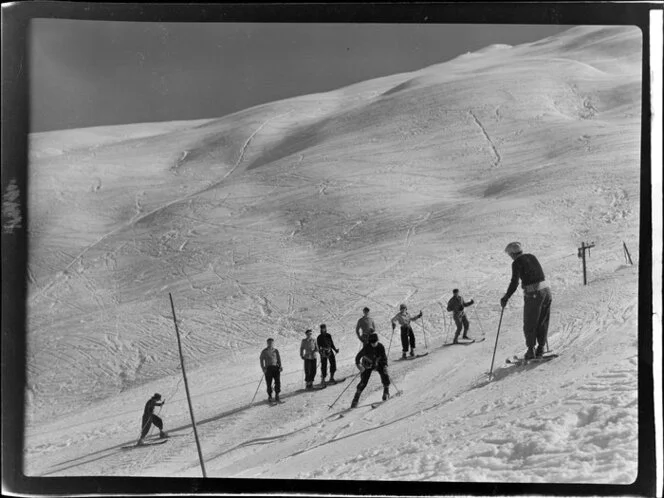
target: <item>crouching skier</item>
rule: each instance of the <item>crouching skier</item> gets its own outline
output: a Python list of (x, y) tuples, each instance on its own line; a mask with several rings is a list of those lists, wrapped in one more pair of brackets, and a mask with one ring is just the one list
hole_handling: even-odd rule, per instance
[(156, 406), (163, 406), (166, 400), (159, 402), (162, 396), (158, 393), (156, 393), (147, 401), (142, 418), (142, 424), (141, 435), (136, 445), (142, 445), (149, 431), (152, 424), (153, 424), (158, 428), (160, 432), (159, 434), (160, 438), (164, 438), (168, 437), (167, 433), (163, 431), (163, 423), (162, 419), (153, 413)]
[(358, 384), (356, 392), (351, 404), (351, 408), (356, 408), (362, 392), (366, 386), (373, 370), (375, 370), (379, 373), (384, 389), (382, 399), (386, 400), (390, 397), (389, 389), (390, 381), (387, 368), (388, 360), (384, 346), (378, 342), (378, 335), (374, 333), (369, 335), (368, 342), (356, 356), (355, 361), (357, 367), (361, 373), (360, 383)]

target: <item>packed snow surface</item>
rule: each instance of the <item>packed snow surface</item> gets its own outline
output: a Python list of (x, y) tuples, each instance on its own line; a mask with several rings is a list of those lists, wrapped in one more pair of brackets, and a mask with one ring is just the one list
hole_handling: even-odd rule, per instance
[[(641, 80), (641, 32), (629, 27), (579, 27), (540, 41), (516, 46), (496, 45), (418, 71), (375, 79), (330, 92), (273, 102), (217, 119), (93, 128), (36, 134), (31, 137), (28, 376), (25, 462), (29, 476), (201, 476), (185, 394), (168, 294), (173, 295), (207, 474), (212, 477), (525, 482), (632, 483), (637, 471), (637, 342)], [(520, 289), (504, 310), (491, 382), (488, 378), (500, 317), (499, 300), (509, 283), (511, 262), (502, 249), (514, 239), (539, 258), (554, 295), (548, 345), (559, 357), (546, 363), (515, 367), (504, 359), (524, 352)], [(347, 412), (357, 381), (355, 323), (369, 305), (382, 342), (389, 350), (392, 400), (373, 409), (383, 390), (374, 373), (357, 409)], [(305, 393), (298, 349), (304, 330), (325, 322), (339, 349), (337, 377), (347, 380), (324, 390)], [(167, 399), (159, 413), (172, 437), (166, 444), (127, 451), (120, 448), (137, 440), (143, 406), (155, 391)], [(268, 406), (261, 378), (258, 357), (270, 335), (282, 355), (282, 405)], [(424, 316), (414, 327), (422, 358), (401, 362), (398, 329), (393, 338), (389, 321), (402, 302)], [(454, 287), (477, 304), (467, 310), (475, 345), (444, 347), (454, 332), (445, 305)], [(588, 285), (584, 287), (577, 249), (582, 241), (596, 243), (588, 258)], [(623, 241), (635, 264), (626, 262)]]

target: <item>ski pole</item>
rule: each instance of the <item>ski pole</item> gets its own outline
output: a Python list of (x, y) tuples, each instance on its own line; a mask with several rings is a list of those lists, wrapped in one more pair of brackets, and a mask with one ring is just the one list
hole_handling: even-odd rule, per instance
[(331, 409), (345, 392), (352, 384), (357, 377), (358, 375), (359, 377), (360, 373), (359, 371), (351, 380), (348, 385), (334, 401), (330, 406), (329, 404), (329, 409)]
[(397, 395), (400, 395), (402, 391), (400, 390), (399, 389), (397, 385), (396, 387), (396, 385), (392, 379), (390, 379), (391, 384), (394, 385), (394, 386), (397, 391)]
[(482, 335), (484, 338), (486, 334), (485, 333), (483, 329), (481, 321), (476, 310), (476, 308), (474, 308), (474, 311), (478, 322), (480, 326), (480, 329), (482, 333)]
[(500, 329), (502, 321), (504, 311), (504, 307), (501, 308), (501, 312), (496, 339), (492, 360), (489, 375), (489, 381), (492, 377), (492, 373), (495, 357)]
[(394, 326), (392, 330), (392, 335), (391, 335), (389, 344), (388, 349), (387, 355), (389, 359), (389, 354), (391, 347), (391, 345), (395, 329)]
[(263, 374), (260, 379), (257, 388), (253, 397), (251, 403), (253, 403), (257, 394), (264, 377), (264, 374)]
[(425, 330), (424, 322), (423, 318), (421, 324), (422, 326), (424, 339), (425, 345), (425, 349), (429, 350), (428, 349), (428, 345), (426, 333)]

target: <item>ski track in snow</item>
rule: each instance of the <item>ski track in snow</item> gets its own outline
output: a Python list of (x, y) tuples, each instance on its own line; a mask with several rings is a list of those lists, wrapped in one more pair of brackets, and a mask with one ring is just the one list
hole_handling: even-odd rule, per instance
[(479, 127), (486, 140), (489, 144), (491, 148), (492, 152), (494, 156), (494, 162), (493, 167), (497, 167), (500, 165), (501, 159), (500, 155), (498, 151), (490, 137), (487, 132), (485, 128), (479, 120), (474, 112), (470, 109), (469, 113), (478, 127)]

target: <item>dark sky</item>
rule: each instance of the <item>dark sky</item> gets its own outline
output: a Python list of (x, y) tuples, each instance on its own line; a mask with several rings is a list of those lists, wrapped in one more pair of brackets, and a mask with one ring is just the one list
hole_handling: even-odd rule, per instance
[(419, 69), (495, 43), (517, 44), (540, 39), (565, 30), (570, 26), (557, 26), (429, 24), (402, 24), (156, 23), (38, 19), (32, 21), (30, 41), (30, 131), (41, 131), (103, 125), (218, 117), (259, 104), (294, 96), (331, 90), (370, 78)]

